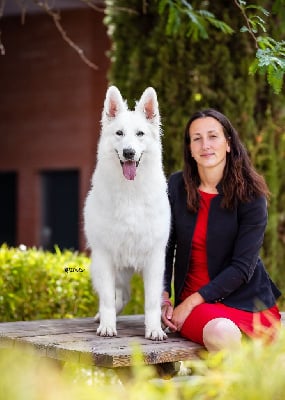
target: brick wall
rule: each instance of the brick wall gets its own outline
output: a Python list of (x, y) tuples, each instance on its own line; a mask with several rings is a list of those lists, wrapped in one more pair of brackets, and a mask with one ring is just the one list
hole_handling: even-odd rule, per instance
[(109, 63), (106, 52), (110, 46), (102, 20), (103, 15), (90, 10), (75, 10), (62, 12), (62, 23), (69, 36), (85, 51), (88, 56), (99, 68), (95, 71), (87, 66), (62, 38), (49, 17), (41, 14), (28, 15), (22, 26), (20, 16), (6, 17), (1, 21), (2, 38), (7, 55), (1, 56), (0, 65), (0, 171), (16, 171), (18, 176), (17, 199), (17, 244), (23, 243), (29, 246), (40, 246), (41, 210), (40, 175), (44, 171), (77, 169), (80, 173), (79, 200), (79, 233), (80, 249), (84, 249), (85, 243), (82, 231), (82, 210), (95, 161), (96, 147), (100, 128), (99, 123), (107, 84), (106, 75)]

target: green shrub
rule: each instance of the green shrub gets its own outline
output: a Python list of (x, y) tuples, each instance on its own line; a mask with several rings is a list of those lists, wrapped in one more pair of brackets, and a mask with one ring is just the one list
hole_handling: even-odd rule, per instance
[[(30, 320), (58, 318), (89, 317), (94, 316), (98, 309), (98, 299), (92, 288), (89, 270), (90, 259), (86, 255), (66, 250), (61, 252), (57, 247), (53, 253), (23, 246), (16, 248), (9, 248), (4, 244), (0, 248), (0, 321)], [(132, 299), (124, 311), (124, 314), (143, 313), (143, 288), (140, 276), (134, 276), (132, 283)]]
[[(98, 310), (98, 296), (93, 292), (89, 271), (90, 259), (86, 255), (68, 250), (60, 251), (57, 247), (55, 253), (22, 246), (18, 248), (8, 248), (5, 244), (0, 247), (0, 322), (9, 321), (61, 318), (92, 317)], [(131, 299), (121, 314), (144, 314), (144, 293), (142, 277), (138, 274), (134, 274), (131, 283)], [(281, 309), (284, 309), (284, 304), (280, 299), (279, 304)]]

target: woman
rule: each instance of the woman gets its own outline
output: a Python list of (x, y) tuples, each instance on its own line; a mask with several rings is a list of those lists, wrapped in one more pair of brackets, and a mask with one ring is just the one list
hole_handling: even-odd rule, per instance
[[(280, 314), (275, 301), (281, 294), (269, 277), (259, 256), (267, 221), (267, 199), (269, 192), (264, 179), (255, 171), (234, 127), (224, 115), (212, 108), (192, 115), (186, 126), (184, 140), (184, 171), (175, 173), (169, 179), (169, 196), (172, 212), (172, 226), (166, 255), (165, 286), (162, 307), (162, 321), (172, 331), (179, 331), (183, 337), (204, 345), (210, 351), (217, 351), (224, 348), (236, 348), (241, 344), (242, 333), (251, 337), (265, 336), (268, 340), (274, 337), (280, 324)], [(175, 309), (170, 301), (172, 276), (174, 272)]]

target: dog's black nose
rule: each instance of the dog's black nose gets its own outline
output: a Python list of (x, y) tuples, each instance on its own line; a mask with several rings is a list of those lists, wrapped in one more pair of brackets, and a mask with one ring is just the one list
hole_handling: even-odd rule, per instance
[(132, 160), (133, 159), (135, 154), (135, 150), (131, 148), (128, 148), (123, 150), (123, 154), (124, 158), (128, 160)]

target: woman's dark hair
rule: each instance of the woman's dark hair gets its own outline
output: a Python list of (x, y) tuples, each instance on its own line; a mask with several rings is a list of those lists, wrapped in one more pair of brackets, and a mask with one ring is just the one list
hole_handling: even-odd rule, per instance
[(230, 151), (226, 155), (226, 163), (221, 181), (223, 196), (222, 206), (229, 209), (234, 209), (238, 201), (247, 202), (260, 195), (265, 195), (268, 199), (269, 193), (267, 185), (264, 179), (254, 168), (247, 152), (239, 137), (238, 133), (227, 118), (221, 113), (214, 109), (207, 109), (193, 114), (186, 125), (184, 137), (184, 165), (183, 174), (187, 195), (187, 206), (192, 212), (197, 212), (199, 208), (200, 198), (198, 190), (200, 183), (200, 179), (196, 162), (191, 154), (190, 147), (190, 142), (189, 129), (192, 122), (197, 119), (201, 118), (210, 117), (214, 118), (222, 125), (225, 137), (230, 145)]

